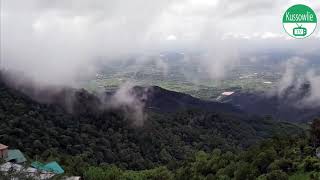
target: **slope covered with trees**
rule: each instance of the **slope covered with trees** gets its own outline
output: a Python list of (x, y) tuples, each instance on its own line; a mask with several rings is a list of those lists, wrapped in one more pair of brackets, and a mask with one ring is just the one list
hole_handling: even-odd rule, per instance
[(201, 151), (196, 153), (178, 167), (172, 169), (170, 166), (141, 171), (124, 171), (114, 166), (88, 167), (84, 174), (84, 178), (92, 180), (113, 179), (154, 179), (203, 180), (227, 180), (231, 179), (240, 180), (252, 180), (256, 179), (261, 180), (279, 180), (298, 179), (303, 180), (307, 179), (316, 180), (320, 179), (320, 159), (315, 156), (315, 152), (314, 141), (318, 141), (319, 126), (320, 120), (316, 120), (314, 124), (317, 123), (317, 129), (313, 126), (311, 135), (316, 137), (309, 138), (307, 134), (298, 136), (276, 136), (252, 146), (246, 150), (233, 152), (229, 151), (223, 151), (220, 149), (214, 149), (208, 153)]
[[(199, 151), (210, 154), (213, 149), (218, 149), (222, 152), (228, 152), (234, 154), (264, 139), (269, 138), (279, 133), (284, 135), (303, 134), (303, 130), (295, 125), (283, 122), (275, 122), (269, 118), (250, 117), (239, 113), (235, 114), (212, 110), (208, 111), (196, 109), (185, 109), (177, 112), (163, 113), (156, 111), (147, 110), (148, 116), (143, 126), (138, 127), (133, 125), (122, 109), (102, 109), (98, 106), (102, 103), (98, 97), (83, 90), (64, 90), (54, 95), (54, 101), (44, 101), (40, 103), (0, 81), (0, 142), (8, 145), (12, 148), (17, 148), (24, 152), (30, 159), (36, 159), (44, 161), (57, 160), (65, 167), (67, 173), (78, 174), (91, 173), (86, 168), (99, 166), (114, 165), (121, 169), (142, 170), (167, 165), (169, 169), (174, 169), (179, 167), (195, 153)], [(68, 105), (62, 104), (71, 93), (72, 99)], [(167, 168), (158, 168), (149, 171), (154, 172), (163, 171)], [(71, 104), (73, 111), (67, 109)], [(164, 90), (161, 94), (168, 92)]]

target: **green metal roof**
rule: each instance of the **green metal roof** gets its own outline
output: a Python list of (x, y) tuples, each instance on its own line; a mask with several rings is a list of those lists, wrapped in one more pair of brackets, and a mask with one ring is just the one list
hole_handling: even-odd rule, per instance
[(31, 166), (37, 169), (40, 169), (41, 171), (41, 167), (42, 168), (46, 165), (37, 161), (34, 162), (33, 163), (32, 161)]
[(8, 162), (9, 161), (14, 161), (16, 163), (22, 163), (27, 161), (27, 159), (26, 159), (21, 151), (17, 149), (9, 149), (8, 152), (8, 156), (5, 160)]
[(55, 161), (47, 163), (48, 164), (44, 164), (36, 161), (31, 163), (31, 166), (37, 169), (46, 171), (51, 172), (58, 174), (63, 174), (64, 172), (64, 171), (60, 165), (56, 162)]

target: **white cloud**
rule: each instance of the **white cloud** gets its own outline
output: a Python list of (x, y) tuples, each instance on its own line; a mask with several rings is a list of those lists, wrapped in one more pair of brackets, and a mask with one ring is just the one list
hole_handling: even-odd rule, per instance
[(167, 36), (166, 40), (171, 41), (177, 40), (177, 37), (174, 35), (170, 35), (168, 36)]
[(282, 38), (283, 36), (283, 35), (270, 32), (266, 32), (262, 34), (261, 37), (263, 39), (267, 39), (278, 38)]

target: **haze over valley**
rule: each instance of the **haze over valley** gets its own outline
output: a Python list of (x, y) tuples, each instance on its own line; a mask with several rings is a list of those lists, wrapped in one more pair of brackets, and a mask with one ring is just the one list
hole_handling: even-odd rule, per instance
[(267, 0), (254, 1), (214, 0), (165, 0), (161, 1), (139, 0), (67, 0), (30, 0), (26, 1), (2, 0), (0, 13), (0, 179), (10, 179), (119, 180), (171, 180), (175, 179), (220, 180), (299, 180), (320, 178), (320, 61), (319, 48), (320, 32), (318, 28), (306, 39), (296, 39), (287, 34), (281, 22), (285, 11), (296, 3), (307, 5), (319, 16), (320, 2), (291, 0), (274, 2)]

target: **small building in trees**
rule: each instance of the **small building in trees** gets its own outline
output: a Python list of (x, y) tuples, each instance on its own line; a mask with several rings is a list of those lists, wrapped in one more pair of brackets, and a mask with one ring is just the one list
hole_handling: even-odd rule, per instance
[(21, 179), (17, 176), (21, 175), (25, 176), (31, 179), (42, 180), (47, 180), (53, 178), (56, 174), (49, 172), (44, 171), (40, 171), (36, 169), (31, 167), (27, 167), (19, 164), (16, 164), (11, 162), (7, 162), (1, 165), (0, 166), (0, 172), (4, 174), (12, 173), (14, 173), (10, 175), (12, 180), (16, 180)]
[(0, 144), (0, 159), (6, 159), (8, 156), (8, 146), (4, 145), (5, 144)]
[(26, 162), (27, 160), (24, 156), (22, 152), (20, 150), (16, 149), (10, 149), (8, 150), (8, 154), (7, 158), (4, 159), (8, 162), (11, 162), (20, 164)]
[(26, 162), (27, 160), (24, 156), (22, 152), (20, 150), (16, 149), (8, 149), (8, 146), (4, 145), (5, 144), (0, 144), (0, 159), (2, 159), (6, 161), (7, 162), (9, 162), (18, 163), (18, 164)]
[(46, 164), (41, 163), (37, 161), (33, 162), (31, 164), (32, 167), (37, 169), (40, 170), (50, 172), (57, 174), (63, 174), (64, 172), (64, 170), (56, 161), (50, 162)]

